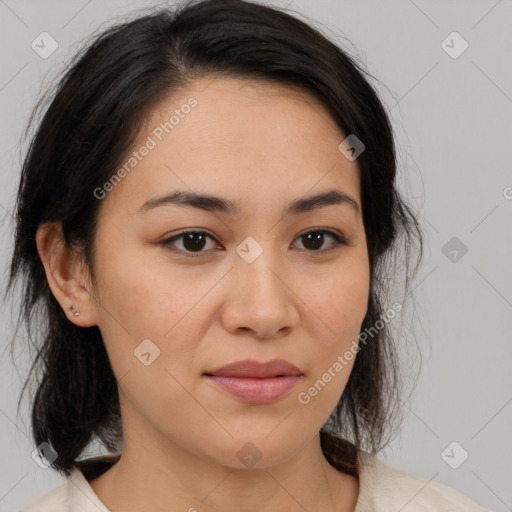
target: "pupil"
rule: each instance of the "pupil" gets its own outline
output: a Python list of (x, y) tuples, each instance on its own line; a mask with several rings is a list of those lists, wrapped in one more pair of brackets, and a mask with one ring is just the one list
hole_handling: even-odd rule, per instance
[[(309, 249), (313, 249), (321, 247), (323, 243), (323, 233), (319, 232), (312, 232), (305, 235), (306, 239), (306, 243), (304, 243), (304, 246)], [(313, 243), (313, 247), (308, 247), (308, 245), (311, 241)], [(319, 244), (316, 242), (320, 242)]]
[(188, 250), (194, 251), (195, 250), (201, 250), (204, 246), (205, 238), (203, 234), (197, 233), (189, 233), (185, 235), (183, 242), (184, 247)]

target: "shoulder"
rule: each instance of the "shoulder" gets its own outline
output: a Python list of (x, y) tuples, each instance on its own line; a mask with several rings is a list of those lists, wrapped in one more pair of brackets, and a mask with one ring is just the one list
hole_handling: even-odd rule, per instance
[(395, 467), (379, 459), (374, 455), (363, 452), (360, 456), (360, 500), (357, 504), (356, 512), (384, 512), (404, 509), (416, 512), (489, 512), (489, 511), (459, 491), (438, 481), (410, 473)]
[(24, 507), (20, 512), (69, 512), (73, 511), (88, 512), (109, 512), (105, 506), (96, 495), (88, 482), (94, 478), (119, 459), (119, 454), (112, 455), (102, 455), (82, 460), (71, 470), (66, 482), (34, 500)]
[(67, 489), (68, 483), (66, 482), (34, 500), (19, 511), (22, 512), (46, 512), (50, 511), (55, 512), (66, 512), (69, 510)]

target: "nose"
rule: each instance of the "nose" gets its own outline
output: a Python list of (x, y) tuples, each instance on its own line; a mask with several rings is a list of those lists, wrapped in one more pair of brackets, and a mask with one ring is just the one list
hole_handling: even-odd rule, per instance
[(234, 266), (229, 274), (229, 279), (227, 296), (221, 315), (223, 325), (228, 331), (234, 334), (238, 332), (249, 332), (255, 337), (262, 339), (268, 339), (287, 334), (298, 325), (300, 318), (298, 307), (299, 299), (293, 290), (293, 284), (291, 275), (269, 258), (264, 251), (254, 262), (248, 263), (241, 258), (234, 262)]

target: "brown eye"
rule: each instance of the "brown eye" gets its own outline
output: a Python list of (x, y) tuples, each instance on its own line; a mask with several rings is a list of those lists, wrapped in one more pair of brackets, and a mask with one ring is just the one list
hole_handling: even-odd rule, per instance
[[(208, 239), (215, 240), (208, 233), (200, 231), (185, 231), (160, 242), (163, 246), (167, 247), (172, 246), (179, 251), (186, 253), (196, 253), (199, 255), (203, 252), (207, 252), (203, 250), (207, 245)], [(180, 240), (182, 247), (176, 247), (175, 242)]]
[[(340, 236), (336, 233), (328, 230), (312, 230), (299, 236), (298, 239), (302, 240), (304, 248), (308, 251), (317, 252), (323, 252), (328, 251), (340, 245), (348, 245), (348, 243)], [(335, 241), (329, 245), (327, 248), (323, 247), (328, 237)]]

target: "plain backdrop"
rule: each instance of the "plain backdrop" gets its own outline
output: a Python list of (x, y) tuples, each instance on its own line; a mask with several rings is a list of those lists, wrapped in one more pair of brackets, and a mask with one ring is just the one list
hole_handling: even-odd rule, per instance
[[(512, 342), (512, 262), (511, 223), (512, 213), (511, 136), (512, 86), (511, 82), (512, 4), (511, 0), (452, 1), (398, 0), (323, 0), (274, 1), (269, 4), (292, 9), (308, 19), (357, 58), (382, 83), (375, 83), (390, 113), (400, 147), (400, 177), (404, 193), (418, 213), (426, 235), (425, 258), (413, 285), (418, 317), (399, 334), (408, 377), (419, 375), (414, 392), (403, 403), (405, 417), (399, 434), (379, 456), (397, 467), (456, 488), (495, 512), (512, 510)], [(3, 287), (12, 246), (12, 210), (24, 146), (20, 142), (31, 110), (45, 83), (59, 74), (86, 36), (137, 9), (161, 2), (78, 0), (1, 0), (0, 5), (0, 96), (1, 100), (0, 179), (1, 258)], [(18, 418), (16, 406), (29, 363), (22, 338), (16, 340), (17, 369), (13, 366), (8, 350), (13, 324), (8, 303), (1, 309), (0, 424), (0, 511), (15, 510), (64, 481), (63, 477), (34, 463), (27, 402)], [(45, 59), (30, 46), (44, 31), (57, 41), (58, 48)]]

